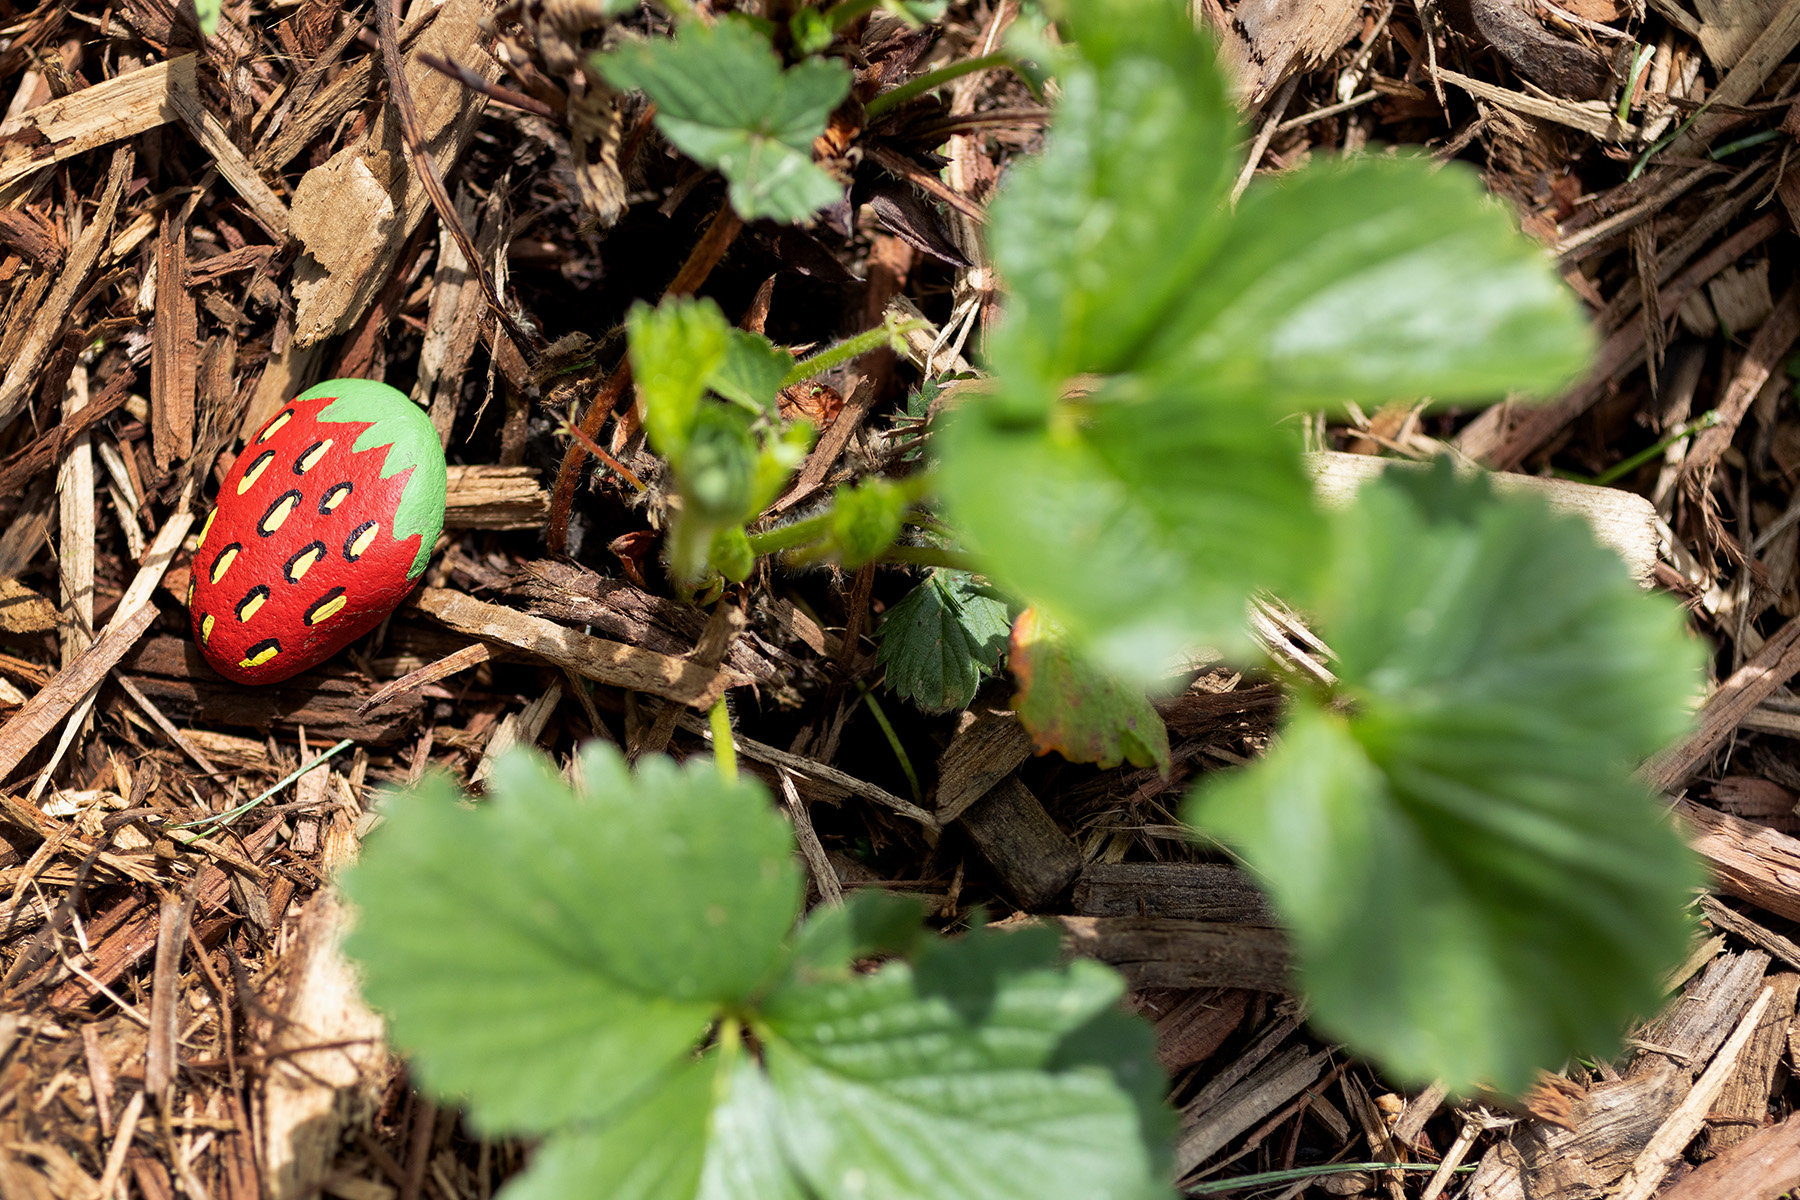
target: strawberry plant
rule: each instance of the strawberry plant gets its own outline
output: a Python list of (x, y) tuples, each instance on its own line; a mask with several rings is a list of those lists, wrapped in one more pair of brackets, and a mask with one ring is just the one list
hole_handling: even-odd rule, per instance
[[(1582, 370), (1592, 337), (1549, 263), (1464, 168), (1384, 154), (1300, 166), (1230, 199), (1241, 135), (1208, 44), (1183, 6), (1162, 0), (1066, 0), (1057, 14), (1067, 45), (1033, 54), (1058, 72), (1059, 104), (1043, 154), (1014, 167), (990, 211), (989, 247), (1010, 299), (985, 348), (991, 376), (907, 449), (914, 474), (842, 488), (828, 508), (786, 526), (758, 527), (809, 441), (779, 420), (775, 394), (809, 369), (700, 300), (637, 309), (627, 326), (648, 436), (676, 482), (668, 557), (678, 584), (745, 578), (764, 553), (871, 561), (911, 522), (952, 534), (981, 577), (937, 572), (889, 615), (880, 650), (891, 685), (927, 709), (959, 705), (998, 663), (1008, 612), (1023, 715), (1041, 741), (1077, 758), (1168, 765), (1168, 741), (1143, 691), (1207, 650), (1256, 665), (1246, 605), (1270, 591), (1305, 613), (1335, 653), (1330, 682), (1296, 682), (1288, 722), (1262, 761), (1202, 783), (1186, 815), (1237, 850), (1289, 927), (1312, 1020), (1404, 1081), (1515, 1092), (1572, 1055), (1602, 1053), (1660, 998), (1660, 973), (1683, 953), (1696, 866), (1632, 769), (1685, 726), (1700, 654), (1673, 605), (1642, 593), (1582, 524), (1449, 469), (1383, 479), (1337, 516), (1314, 504), (1293, 417), (1352, 403), (1553, 393)], [(652, 759), (634, 779), (609, 751), (585, 751), (573, 792), (536, 759), (508, 758), (474, 813), (441, 781), (399, 798), (347, 885), (363, 916), (353, 949), (428, 1087), (465, 1097), (484, 1128), (549, 1136), (514, 1196), (1126, 1196), (1160, 1192), (1165, 1127), (1144, 1031), (1112, 1013), (1119, 980), (1092, 963), (1058, 967), (1048, 934), (921, 939), (915, 914), (871, 895), (801, 922), (791, 842), (757, 785)], [(674, 41), (617, 50), (600, 65), (615, 84), (649, 91), (670, 142), (726, 173), (740, 212), (794, 218), (827, 201), (805, 148), (843, 92), (812, 59), (784, 70), (755, 25), (727, 17), (708, 28), (683, 8)], [(726, 102), (718, 83), (740, 69), (752, 93)], [(794, 42), (816, 47), (834, 26), (821, 14)], [(947, 527), (917, 507), (935, 495)]]
[[(869, 891), (812, 913), (790, 937), (803, 892), (792, 835), (759, 783), (724, 778), (706, 761), (646, 760), (633, 775), (612, 748), (592, 744), (580, 756), (573, 789), (536, 753), (511, 751), (490, 776), (488, 801), (471, 811), (441, 778), (387, 802), (388, 825), (344, 883), (362, 918), (348, 946), (428, 1088), (469, 1097), (471, 1117), (484, 1127), (548, 1136), (531, 1169), (508, 1188), (510, 1200), (543, 1197), (1068, 1196), (1133, 1198), (1160, 1195), (1169, 1131), (1148, 1028), (1118, 1013), (1118, 975), (1089, 961), (1061, 964), (1052, 932), (978, 933), (955, 942), (922, 938), (917, 903)], [(892, 955), (872, 974), (852, 970), (855, 960)]]

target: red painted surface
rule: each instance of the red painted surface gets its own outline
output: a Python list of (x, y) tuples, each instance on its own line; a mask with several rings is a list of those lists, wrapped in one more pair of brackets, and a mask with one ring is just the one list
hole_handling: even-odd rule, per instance
[[(229, 470), (193, 563), (189, 609), (195, 638), (212, 667), (230, 679), (251, 684), (278, 682), (321, 662), (374, 627), (409, 593), (415, 580), (407, 578), (421, 543), (417, 533), (397, 542), (391, 535), (393, 516), (412, 470), (381, 480), (387, 447), (352, 453), (351, 447), (367, 423), (317, 421), (315, 417), (334, 397), (290, 401), (254, 436)], [(372, 521), (375, 532), (358, 554), (355, 535)], [(278, 647), (273, 656), (251, 666), (258, 651)]]

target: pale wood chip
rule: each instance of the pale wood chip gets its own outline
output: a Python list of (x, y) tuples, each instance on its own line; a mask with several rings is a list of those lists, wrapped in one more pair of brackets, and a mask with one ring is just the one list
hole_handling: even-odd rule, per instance
[(1724, 1088), (1774, 994), (1772, 988), (1764, 988), (1724, 1045), (1684, 1099), (1653, 1136), (1627, 1174), (1617, 1194), (1620, 1200), (1648, 1200), (1689, 1143), (1701, 1129), (1713, 1104)]
[(452, 630), (513, 648), (606, 685), (644, 692), (705, 711), (725, 689), (750, 681), (730, 669), (708, 669), (690, 661), (587, 635), (549, 621), (498, 605), (485, 603), (448, 589), (425, 589), (414, 602), (418, 610)]
[[(1554, 510), (1586, 520), (1598, 540), (1616, 551), (1640, 585), (1649, 586), (1660, 551), (1656, 509), (1647, 499), (1618, 488), (1598, 487), (1569, 480), (1498, 473), (1487, 476), (1498, 493), (1538, 495)], [(1305, 455), (1317, 497), (1328, 508), (1347, 508), (1362, 485), (1390, 470), (1417, 471), (1427, 468), (1393, 459), (1328, 451)]]
[(1598, 140), (1610, 142), (1632, 142), (1639, 139), (1641, 132), (1635, 124), (1620, 121), (1613, 107), (1600, 100), (1577, 101), (1535, 96), (1497, 86), (1448, 69), (1440, 69), (1438, 76), (1475, 97), (1529, 117), (1545, 120), (1584, 132)]
[[(403, 249), (431, 205), (403, 144), (397, 114), (387, 105), (363, 137), (302, 177), (291, 203), (291, 229), (306, 251), (294, 267), (295, 341), (304, 347), (349, 329), (387, 282)], [(483, 0), (445, 0), (436, 19), (407, 53), (406, 75), (419, 110), (427, 146), (441, 170), (450, 171), (473, 135), (486, 102), (483, 96), (425, 66), (419, 59), (427, 54), (464, 64), (489, 81), (497, 77), (499, 66), (483, 47), (482, 23), (492, 7)]]
[(1737, 1146), (1695, 1169), (1659, 1195), (1661, 1200), (1772, 1200), (1800, 1186), (1800, 1114), (1752, 1133)]
[(535, 468), (522, 466), (473, 465), (447, 467), (445, 527), (451, 529), (521, 530), (542, 528), (548, 516), (551, 499)]
[(110, 167), (106, 187), (92, 221), (70, 248), (62, 271), (41, 307), (37, 309), (21, 347), (13, 352), (0, 383), (0, 430), (14, 419), (40, 381), (40, 374), (69, 316), (69, 311), (88, 281), (101, 253), (110, 240), (110, 231), (135, 160), (130, 147), (115, 151)]
[(175, 119), (176, 113), (170, 95), (180, 79), (193, 79), (195, 56), (189, 53), (169, 61), (138, 69), (77, 91), (24, 113), (19, 124), (0, 145), (0, 199), (7, 198), (6, 188), (27, 176), (55, 163), (117, 141), (139, 135)]

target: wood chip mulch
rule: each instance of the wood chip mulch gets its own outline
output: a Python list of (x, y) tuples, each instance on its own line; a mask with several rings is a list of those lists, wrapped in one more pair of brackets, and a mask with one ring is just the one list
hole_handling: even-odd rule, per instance
[[(1184, 1181), (1336, 1162), (1408, 1162), (1428, 1169), (1317, 1176), (1265, 1195), (1771, 1197), (1797, 1184), (1795, 1120), (1800, 930), (1800, 622), (1800, 276), (1794, 269), (1800, 198), (1800, 0), (1451, 0), (1438, 4), (1201, 0), (1238, 78), (1254, 172), (1392, 144), (1477, 165), (1591, 308), (1603, 345), (1589, 379), (1549, 405), (1457, 413), (1391, 405), (1321, 429), (1321, 449), (1415, 459), (1453, 450), (1505, 471), (1611, 480), (1657, 510), (1642, 566), (1716, 648), (1716, 689), (1695, 736), (1649, 764), (1720, 878), (1693, 955), (1618, 1062), (1572, 1064), (1516, 1110), (1399, 1091), (1305, 1027), (1263, 899), (1235, 869), (1191, 844), (1176, 814), (1189, 782), (1259, 753), (1282, 703), (1272, 680), (1208, 669), (1166, 702), (1174, 775), (1036, 757), (998, 679), (965, 712), (929, 717), (876, 689), (871, 631), (913, 580), (905, 569), (761, 571), (714, 617), (675, 598), (656, 560), (663, 473), (643, 446), (622, 372), (621, 318), (633, 301), (699, 291), (785, 346), (816, 347), (900, 313), (929, 321), (905, 357), (871, 355), (788, 402), (823, 433), (780, 510), (791, 515), (898, 454), (896, 412), (921, 377), (963, 367), (998, 299), (979, 244), (982, 213), (1008, 161), (1040, 144), (1045, 112), (1008, 72), (976, 72), (874, 130), (835, 124), (817, 152), (853, 188), (809, 229), (737, 221), (719, 183), (663, 145), (641, 103), (604, 96), (581, 71), (601, 24), (585, 0), (418, 4), (382, 36), (381, 7), (233, 2), (210, 40), (166, 0), (19, 6), (0, 0), (0, 1041), (0, 1196), (485, 1200), (528, 1159), (529, 1145), (485, 1141), (412, 1089), (334, 949), (344, 918), (326, 883), (372, 824), (373, 790), (438, 768), (476, 786), (504, 746), (532, 742), (558, 754), (591, 737), (681, 756), (704, 748), (697, 705), (729, 687), (745, 759), (793, 816), (818, 898), (873, 885), (924, 895), (942, 928), (1029, 911), (1060, 921), (1072, 948), (1121, 967), (1171, 1074)], [(195, 522), (245, 432), (311, 381), (338, 376), (386, 378), (426, 407), (452, 460), (448, 525), (421, 591), (376, 633), (330, 664), (272, 688), (242, 689), (210, 673), (188, 640), (182, 602)], [(942, 23), (916, 31), (880, 14), (857, 30), (859, 83), (871, 91), (994, 45), (1018, 4), (957, 0)]]

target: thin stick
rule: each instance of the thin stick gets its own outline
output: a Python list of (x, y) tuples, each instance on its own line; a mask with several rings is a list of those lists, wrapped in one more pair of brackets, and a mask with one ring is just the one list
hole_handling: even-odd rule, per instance
[(423, 128), (402, 62), (395, 0), (377, 0), (378, 35), (392, 99), (400, 119), (401, 130), (421, 182), (437, 214), (457, 244), (470, 270), (475, 273), (487, 304), (519, 350), (534, 368), (541, 349), (537, 338), (525, 331), (502, 302), (487, 264), (458, 217), (426, 141)]

